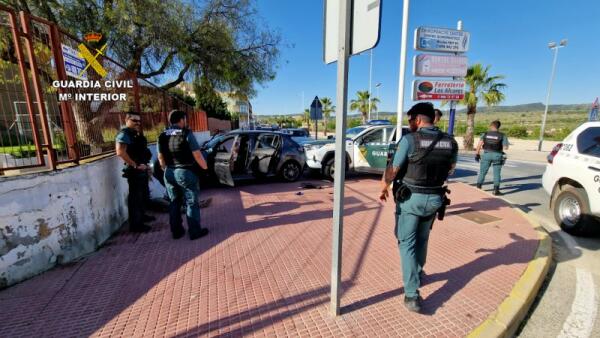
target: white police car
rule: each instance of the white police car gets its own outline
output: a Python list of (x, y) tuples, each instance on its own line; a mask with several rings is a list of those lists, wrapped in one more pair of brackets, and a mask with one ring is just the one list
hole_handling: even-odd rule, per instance
[(548, 157), (548, 163), (542, 180), (544, 189), (550, 196), (550, 207), (554, 214), (556, 221), (564, 231), (576, 235), (584, 234), (596, 223), (596, 219), (600, 216), (600, 122), (586, 122), (576, 129), (560, 143), (556, 145)]
[[(347, 129), (346, 148), (346, 169), (358, 172), (371, 173), (382, 173), (387, 165), (388, 151), (390, 144), (394, 144), (396, 127), (388, 124), (386, 125), (365, 125)], [(312, 142), (304, 144), (308, 167), (314, 170), (319, 170), (327, 179), (333, 179), (334, 171), (335, 144), (333, 139)], [(409, 128), (403, 128), (403, 135), (409, 132)]]

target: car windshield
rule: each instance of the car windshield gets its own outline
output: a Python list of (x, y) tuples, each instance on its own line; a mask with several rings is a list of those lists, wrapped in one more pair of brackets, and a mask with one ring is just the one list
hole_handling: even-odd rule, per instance
[(346, 133), (347, 138), (353, 138), (359, 134), (367, 128), (365, 127), (355, 127), (347, 130)]

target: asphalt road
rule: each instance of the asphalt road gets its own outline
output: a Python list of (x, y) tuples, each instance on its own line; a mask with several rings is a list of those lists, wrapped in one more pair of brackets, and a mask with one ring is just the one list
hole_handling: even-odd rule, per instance
[[(541, 185), (541, 180), (546, 164), (508, 160), (503, 168), (501, 188), (502, 198), (520, 208), (549, 233), (553, 240), (553, 264), (543, 287), (519, 333), (519, 337), (600, 337), (600, 311), (598, 311), (600, 295), (600, 236), (596, 235), (586, 238), (573, 237), (561, 231), (548, 207), (549, 197)], [(479, 166), (472, 157), (460, 156), (456, 172), (452, 179), (475, 185)], [(490, 170), (483, 190), (492, 190), (492, 174)]]

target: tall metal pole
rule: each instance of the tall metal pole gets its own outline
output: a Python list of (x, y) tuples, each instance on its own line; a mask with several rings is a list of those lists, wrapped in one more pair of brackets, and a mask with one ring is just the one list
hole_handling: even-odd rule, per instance
[[(456, 111), (457, 101), (454, 100), (450, 101), (449, 123), (448, 129), (448, 131), (447, 129), (448, 134), (453, 135), (454, 126), (455, 118)], [(461, 19), (457, 23), (457, 30), (462, 30), (463, 28), (463, 24)], [(461, 79), (459, 77), (453, 77), (453, 80)], [(459, 55), (459, 53), (455, 53), (455, 55)]]
[(341, 279), (342, 257), (343, 222), (344, 182), (345, 175), (346, 149), (345, 151), (346, 133), (347, 95), (348, 67), (349, 65), (351, 17), (351, 0), (340, 0), (339, 15), (337, 73), (337, 92), (336, 97), (337, 101), (336, 122), (335, 156), (333, 220), (332, 243), (332, 256), (331, 287), (330, 296), (331, 298), (330, 309), (332, 315), (337, 316), (340, 314)]
[(370, 57), (369, 76), (369, 96), (368, 115), (368, 120), (371, 120), (372, 100), (372, 69), (373, 53), (373, 49), (371, 49), (370, 52)]
[[(377, 99), (379, 100), (380, 98), (379, 93), (379, 89), (381, 85), (381, 83), (379, 83), (376, 85), (377, 93)], [(379, 106), (376, 112), (376, 119), (378, 120), (379, 118)]]
[(555, 52), (554, 55), (552, 67), (551, 76), (549, 82), (546, 100), (545, 109), (543, 117), (542, 124), (540, 132), (540, 137), (538, 147), (538, 151), (541, 151), (542, 147), (544, 133), (549, 104), (549, 100), (551, 95), (552, 87), (555, 74), (555, 69), (557, 61), (557, 58), (559, 46), (557, 46), (553, 48)]
[(406, 57), (407, 45), (409, 9), (409, 4), (410, 0), (404, 0), (403, 6), (402, 33), (401, 37), (400, 60), (399, 82), (398, 87), (397, 119), (397, 124), (396, 141), (399, 141), (402, 135), (402, 121), (403, 115), (404, 93), (405, 72), (406, 68)]

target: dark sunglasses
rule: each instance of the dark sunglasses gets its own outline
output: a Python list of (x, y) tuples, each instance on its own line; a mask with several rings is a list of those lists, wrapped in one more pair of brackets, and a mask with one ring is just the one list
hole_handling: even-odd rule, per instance
[(141, 119), (130, 119), (132, 122), (137, 123), (141, 123)]

